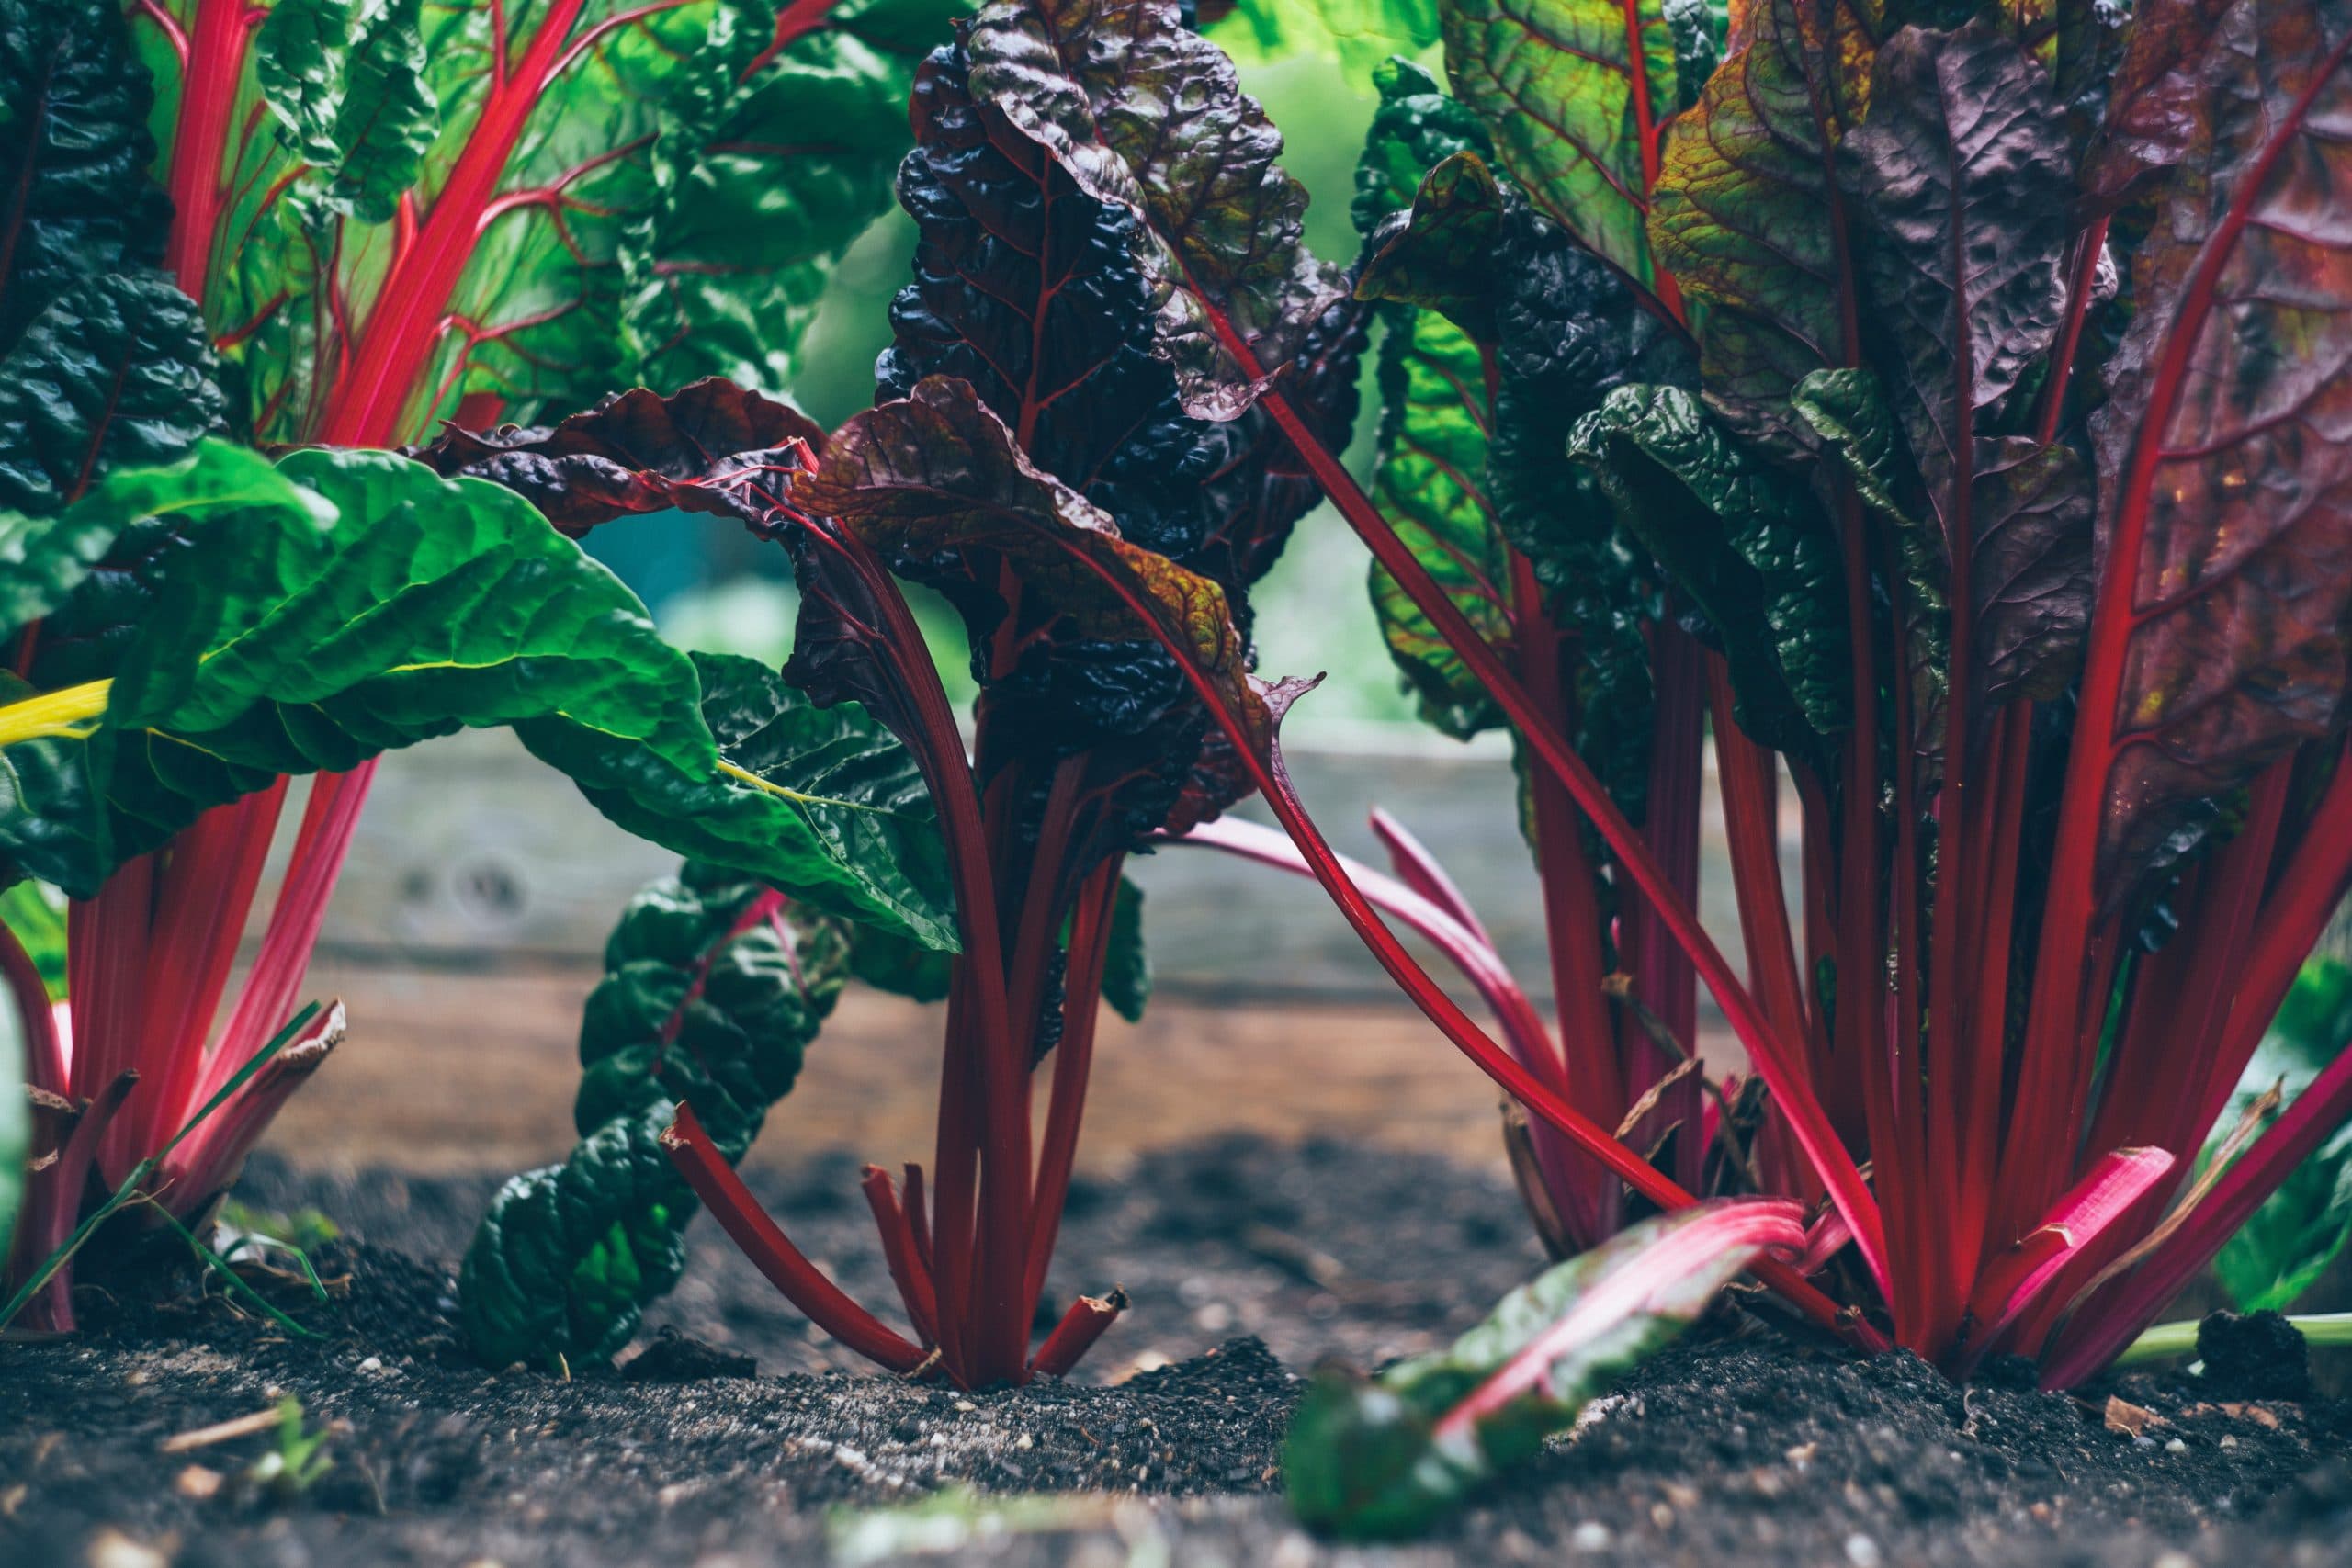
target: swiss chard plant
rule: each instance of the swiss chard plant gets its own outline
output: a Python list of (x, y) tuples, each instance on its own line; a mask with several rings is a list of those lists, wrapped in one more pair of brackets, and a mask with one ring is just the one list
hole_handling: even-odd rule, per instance
[[(276, 477), (220, 447), (172, 469), (208, 434), (259, 444), (383, 447), (420, 436), (455, 410), (571, 406), (620, 378), (680, 383), (710, 369), (780, 381), (832, 263), (888, 201), (907, 78), (949, 10), (929, 0), (600, 5), (244, 4), (14, 0), (0, 14), (7, 111), (0, 119), (0, 530), (12, 568), (5, 624), (19, 701), (6, 724), (17, 783), (4, 828), (12, 874), (41, 876), (70, 894), (67, 1018), (83, 1048), (35, 1065), (72, 1118), (126, 1082), (92, 1169), (127, 1168), (272, 1033), (290, 1009), (381, 749), (457, 726), (535, 716), (529, 607), (582, 637), (571, 663), (646, 716), (695, 690), (691, 667), (658, 657), (635, 601), (526, 510), (393, 465), (311, 466)], [(282, 668), (196, 711), (153, 683), (202, 684), (192, 666), (237, 619), (318, 659), (317, 691), (400, 673), (395, 649), (456, 654), (468, 615), (513, 689), (283, 726)], [(597, 732), (605, 799), (628, 755), (638, 826), (667, 810), (658, 771), (681, 762), (707, 785), (717, 755), (696, 716)], [(232, 960), (287, 795), (285, 773), (318, 770), (257, 960), (224, 1018)], [(258, 1129), (223, 1121), (182, 1151), (208, 1161), (174, 1201), (203, 1200)], [(194, 571), (237, 577), (218, 625), (153, 625)], [(164, 740), (243, 726), (234, 749)], [(270, 519), (233, 547), (195, 534), (231, 534), (246, 511)], [(71, 1172), (51, 1170), (60, 1213), (80, 1204)], [(319, 1053), (296, 1048), (268, 1076), (273, 1082)]]
[[(1301, 456), (1374, 549), (1391, 639), (1435, 717), (1461, 728), (1505, 721), (1520, 746), (1551, 930), (1559, 1035), (1506, 1011), (1515, 1062), (1410, 979), (1423, 1006), (1562, 1139), (1543, 1177), (1570, 1246), (1605, 1233), (1619, 1197), (1594, 1160), (1650, 1202), (1680, 1207), (1724, 1123), (1668, 1065), (1691, 1054), (1693, 982), (1712, 992), (1769, 1100), (1744, 1180), (1825, 1205), (1807, 1258), (1862, 1315), (1857, 1324), (1962, 1370), (1993, 1350), (2025, 1351), (2058, 1386), (2096, 1372), (2352, 1110), (2352, 1056), (2336, 1051), (2277, 1122), (2194, 1180), (2195, 1156), (2352, 874), (2352, 777), (2344, 771), (2347, 515), (2337, 482), (2347, 268), (2329, 221), (2352, 29), (2333, 7), (2280, 0), (2021, 13), (1777, 0), (1721, 32), (1702, 8), (1490, 7), (1442, 6), (1453, 97), (1395, 70), (1363, 185), (1373, 236), (1357, 286), (1392, 315), (1385, 463), (1369, 495), (1325, 452)], [(1736, 974), (1692, 912), (1701, 734), (1713, 735), (1747, 964)], [(1403, 879), (1475, 945), (1476, 920), (1408, 848)], [(1798, 884), (1782, 886), (1776, 828), (1785, 777), (1804, 824)], [(1187, 273), (1206, 320), (1229, 320), (1238, 299)], [(1661, 1166), (1612, 1154), (1612, 1123)], [(1279, 378), (1259, 398), (1283, 420)]]
[[(896, 735), (927, 792), (960, 951), (944, 961), (860, 930), (850, 934), (853, 974), (946, 1005), (936, 1157), (896, 1182), (876, 1168), (865, 1183), (910, 1330), (902, 1334), (830, 1284), (757, 1207), (730, 1168), (741, 1143), (690, 1088), (665, 1139), (692, 1189), (791, 1300), (840, 1341), (884, 1365), (976, 1386), (1068, 1371), (1114, 1318), (1124, 1298), (1077, 1296), (1042, 1343), (1030, 1342), (1073, 1163), (1102, 996), (1128, 1011), (1142, 1002), (1137, 908), (1120, 866), (1156, 832), (1210, 818), (1256, 782), (1211, 704), (1243, 704), (1262, 728), (1272, 713), (1248, 674), (1246, 592), (1316, 495), (1272, 420), (1156, 352), (1166, 285), (1137, 218), (1040, 145), (1033, 108), (1050, 96), (1003, 84), (1041, 44), (1035, 10), (1003, 5), (983, 13), (919, 73), (900, 196), (921, 231), (913, 282), (898, 297), (878, 406), (829, 434), (776, 423), (763, 443), (729, 446), (682, 405), (733, 395), (713, 383), (666, 404), (638, 393), (548, 429), (451, 433), (424, 454), (436, 466), (514, 486), (567, 528), (669, 507), (732, 518), (790, 549), (802, 593), (795, 651), (770, 701), (709, 714), (722, 738), (760, 732), (776, 706), (864, 713)], [(1159, 92), (1206, 91), (1205, 137), (1245, 123), (1248, 143), (1179, 155), (1235, 157), (1224, 225), (1244, 225), (1297, 319), (1272, 311), (1253, 350), (1282, 367), (1315, 431), (1336, 439), (1351, 419), (1362, 313), (1298, 244), (1303, 196), (1272, 163), (1279, 143), (1216, 51), (1181, 25), (1173, 6), (1136, 9)], [(966, 620), (978, 686), (969, 750), (911, 619), (900, 579), (941, 592)], [(1043, 1126), (1032, 1124), (1031, 1086), (1050, 1068)]]
[[(1487, 440), (1486, 468), (1431, 498), (1476, 549), (1361, 490), (1311, 418), (1310, 377), (1284, 367), (1336, 283), (1291, 245), (1299, 193), (1271, 164), (1276, 138), (1169, 6), (985, 9), (965, 35), (970, 91), (1086, 194), (1125, 215), (1149, 304), (1150, 347), (1197, 418), (1268, 418), (1373, 550), (1434, 682), (1500, 715), (1521, 748), (1553, 924), (1560, 1038), (1495, 1043), (1418, 966), (1289, 789), (1272, 732), (1293, 689), (1239, 680), (1231, 640), (1159, 610), (1148, 622), (1318, 881), (1418, 1004), (1558, 1139), (1560, 1192), (1594, 1181), (1586, 1241), (1607, 1224), (1611, 1178), (1654, 1206), (1689, 1207), (1723, 1118), (1669, 1063), (1692, 1054), (1696, 987), (1711, 992), (1768, 1097), (1752, 1184), (1821, 1204), (1804, 1264), (1760, 1258), (1754, 1271), (1815, 1318), (1966, 1368), (1996, 1349), (2035, 1354), (2055, 1385), (2096, 1371), (2352, 1106), (2352, 1055), (2343, 1055), (2211, 1182), (2191, 1185), (2193, 1157), (2352, 873), (2344, 737), (2345, 512), (2334, 482), (2345, 264), (2326, 218), (2352, 29), (2310, 0), (2150, 6), (2125, 28), (2095, 7), (1972, 17), (1796, 0), (1750, 7), (1729, 34), (1704, 9), (1445, 8), (1455, 107), (1414, 105), (1391, 170), (1430, 158), (1408, 207), (1378, 224), (1353, 293), (1441, 316), (1459, 335), (1452, 394)], [(1154, 596), (1084, 536), (1089, 513), (1013, 479), (959, 418), (965, 394), (934, 383), (854, 429), (904, 435), (885, 455), (837, 437), (810, 506), (917, 541), (907, 514), (1074, 523), (1058, 559), (1141, 613)], [(1699, 924), (1694, 907), (1698, 757), (1713, 734), (1748, 963), (1743, 976)], [(1804, 821), (1801, 876), (1783, 888), (1775, 829), (1783, 774)], [(1406, 888), (1475, 937), (1476, 918), (1408, 852)]]

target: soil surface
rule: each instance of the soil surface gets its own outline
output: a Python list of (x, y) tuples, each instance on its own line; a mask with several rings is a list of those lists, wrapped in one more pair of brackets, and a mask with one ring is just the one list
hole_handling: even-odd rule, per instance
[[(1343, 1548), (1299, 1533), (1279, 1500), (1279, 1443), (1304, 1371), (1327, 1355), (1370, 1365), (1449, 1339), (1539, 1263), (1510, 1190), (1491, 1176), (1429, 1156), (1234, 1138), (1144, 1156), (1118, 1180), (1083, 1177), (1073, 1192), (1052, 1294), (1124, 1286), (1135, 1304), (1073, 1381), (972, 1397), (857, 1371), (792, 1313), (706, 1220), (695, 1228), (692, 1270), (619, 1369), (574, 1367), (567, 1378), (472, 1363), (454, 1337), (453, 1265), (494, 1181), (463, 1177), (321, 1176), (257, 1159), (239, 1194), (259, 1209), (324, 1211), (346, 1234), (315, 1254), (335, 1302), (277, 1296), (317, 1337), (300, 1337), (224, 1298), (217, 1280), (183, 1271), (158, 1300), (85, 1289), (80, 1338), (0, 1345), (0, 1563), (65, 1567), (657, 1564), (669, 1568), (941, 1561), (1078, 1565), (1575, 1562), (1846, 1565), (2065, 1563), (2212, 1568), (2352, 1562), (2352, 1407), (2287, 1398), (2256, 1329), (2212, 1354), (2211, 1373), (2132, 1374), (2085, 1399), (2040, 1393), (2012, 1365), (1962, 1390), (1907, 1356), (1859, 1360), (1735, 1315), (1639, 1370), (1581, 1428), (1417, 1545)], [(888, 1299), (850, 1159), (820, 1156), (752, 1180), (803, 1247), (855, 1295)], [(291, 1396), (333, 1466), (304, 1487), (268, 1479), (282, 1427), (262, 1415)]]

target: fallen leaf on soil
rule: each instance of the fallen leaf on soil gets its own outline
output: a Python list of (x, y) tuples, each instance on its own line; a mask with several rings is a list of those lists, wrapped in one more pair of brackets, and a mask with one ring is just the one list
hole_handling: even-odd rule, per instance
[(2187, 1407), (2181, 1414), (2187, 1418), (2203, 1415), (2219, 1414), (2247, 1420), (2272, 1430), (2281, 1429), (2281, 1421), (2276, 1413), (2265, 1406), (2237, 1402), (2201, 1403)]
[(2104, 1409), (2104, 1426), (2109, 1432), (2136, 1438), (2142, 1436), (2149, 1426), (2164, 1424), (2164, 1418), (2152, 1410), (2130, 1403), (2118, 1396), (2110, 1395)]

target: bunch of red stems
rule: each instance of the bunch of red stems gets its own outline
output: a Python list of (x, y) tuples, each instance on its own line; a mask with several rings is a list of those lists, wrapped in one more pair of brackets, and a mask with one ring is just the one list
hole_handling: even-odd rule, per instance
[[(2297, 1164), (2352, 1112), (2352, 1053), (2341, 1056), (2257, 1138), (2252, 1124), (2193, 1186), (2197, 1157), (2299, 969), (2352, 882), (2352, 773), (2334, 739), (2283, 757), (2258, 776), (2239, 829), (2185, 873), (2167, 898), (2177, 930), (2152, 952), (2094, 877), (2105, 784), (2124, 741), (2050, 705), (2018, 700), (1990, 716), (1990, 743), (1953, 750), (1940, 790), (1923, 802), (1908, 746), (1880, 749), (1880, 700), (1891, 693), (1893, 733), (1913, 734), (1905, 640), (1853, 637), (1856, 721), (1842, 749), (1839, 821), (1820, 779), (1793, 771), (1803, 823), (1802, 886), (1783, 886), (1777, 759), (1733, 723), (1724, 662), (1674, 626), (1652, 626), (1657, 730), (1644, 826), (1631, 825), (1573, 748), (1575, 632), (1551, 624), (1525, 562), (1515, 558), (1512, 656), (1483, 640), (1330, 452), (1314, 441), (1275, 386), (1265, 403), (1337, 507), (1505, 712), (1525, 746), (1558, 1020), (1552, 1031), (1444, 873), (1395, 823), (1377, 823), (1399, 873), (1395, 881), (1342, 863), (1305, 812), (1273, 754), (1258, 779), (1291, 841), (1229, 822), (1193, 830), (1194, 840), (1316, 876), (1412, 1000), (1532, 1116), (1543, 1193), (1572, 1245), (1590, 1245), (1616, 1228), (1626, 1188), (1663, 1209), (1690, 1204), (1722, 1120), (1676, 1059), (1695, 1055), (1696, 987), (1704, 983), (1770, 1095), (1752, 1161), (1764, 1189), (1818, 1205), (1806, 1256), (1758, 1269), (1792, 1305), (1870, 1347), (1894, 1341), (1962, 1372), (1994, 1352), (2033, 1355), (2053, 1388), (2091, 1376), (2146, 1325)], [(2113, 713), (2121, 684), (2147, 498), (2126, 507), (2099, 581), (2076, 712)], [(1712, 730), (1747, 969), (1737, 974), (1695, 916), (1702, 732)], [(1503, 1044), (1481, 1031), (1395, 940), (1381, 908), (1429, 937), (1463, 970), (1495, 1013)], [(2063, 778), (2047, 876), (2019, 875), (2028, 819), (2052, 778)], [(1869, 626), (1870, 561), (1860, 525), (1848, 530), (1847, 588), (1856, 626)], [(1868, 1284), (1840, 1306), (1807, 1280), (1850, 1246)], [(1604, 924), (1578, 821), (1589, 822), (1613, 859), (1614, 925)], [(1611, 1134), (1618, 1128), (1647, 1148), (1676, 1128), (1662, 1170)], [(1953, 675), (1946, 734), (1966, 734), (1965, 682)], [(1826, 957), (1838, 976), (1833, 1004), (1803, 980)], [(1893, 801), (1894, 843), (1882, 841), (1881, 799)], [(2053, 433), (2059, 392), (2045, 394), (2043, 440)], [(1932, 856), (1917, 833), (1924, 817), (1938, 828)], [(1873, 668), (1892, 640), (1897, 669)]]
[[(679, 1169), (731, 1237), (797, 1308), (845, 1346), (889, 1369), (978, 1388), (1069, 1371), (1127, 1304), (1121, 1292), (1076, 1297), (1033, 1353), (1030, 1343), (1071, 1177), (1100, 1012), (1098, 1007), (1124, 854), (1086, 861), (1083, 846), (1105, 840), (1102, 814), (1117, 810), (1117, 770), (1093, 768), (1089, 752), (1009, 761), (981, 785), (908, 601), (882, 560), (854, 535), (795, 513), (779, 494), (772, 498), (775, 529), (821, 558), (818, 570), (801, 571), (804, 617), (819, 612), (862, 629), (857, 642), (932, 794), (945, 846), (962, 950), (952, 958), (933, 1162), (928, 1185), (922, 1167), (909, 1162), (900, 1186), (880, 1167), (867, 1166), (863, 1185), (912, 1338), (891, 1328), (829, 1280), (763, 1211), (684, 1104), (663, 1140)], [(1052, 1043), (1051, 1086), (1042, 1136), (1032, 1128), (1033, 1083), (1046, 1043)], [(992, 679), (1005, 676), (1021, 652), (1011, 616), (988, 649)], [(1016, 824), (1020, 803), (1041, 785), (1046, 804), (1027, 842)], [(975, 749), (987, 756), (993, 711), (983, 682)]]

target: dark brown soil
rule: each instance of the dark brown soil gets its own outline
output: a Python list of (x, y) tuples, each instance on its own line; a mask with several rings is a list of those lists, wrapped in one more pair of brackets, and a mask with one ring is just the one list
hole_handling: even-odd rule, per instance
[[(232, 1308), (198, 1274), (182, 1274), (159, 1303), (84, 1292), (81, 1339), (0, 1346), (0, 1563), (42, 1568), (408, 1563), (530, 1565), (861, 1563), (947, 1552), (1010, 1564), (1616, 1562), (1851, 1565), (2067, 1563), (2211, 1568), (2352, 1561), (2352, 1413), (2335, 1402), (2280, 1399), (2253, 1329), (2209, 1379), (2135, 1376), (2090, 1400), (2042, 1394), (2009, 1367), (1962, 1391), (1909, 1357), (1865, 1362), (1747, 1324), (1653, 1360), (1581, 1429), (1422, 1545), (1389, 1551), (1332, 1549), (1298, 1534), (1279, 1502), (1278, 1450), (1301, 1370), (1327, 1354), (1371, 1364), (1450, 1337), (1537, 1263), (1507, 1190), (1429, 1156), (1232, 1140), (1145, 1157), (1124, 1181), (1082, 1183), (1064, 1233), (1058, 1292), (1124, 1285), (1136, 1303), (1078, 1381), (975, 1397), (848, 1370), (706, 1224), (686, 1283), (652, 1318), (641, 1359), (557, 1376), (473, 1365), (452, 1334), (452, 1266), (492, 1182), (377, 1173), (341, 1181), (257, 1163), (242, 1193), (261, 1208), (322, 1207), (348, 1231), (318, 1259), (342, 1293), (332, 1307), (295, 1306), (315, 1340)], [(856, 1294), (888, 1294), (848, 1161), (822, 1158), (754, 1182), (806, 1248)], [(328, 1428), (332, 1471), (295, 1495), (249, 1479), (276, 1437), (261, 1431), (174, 1453), (165, 1439), (267, 1408), (288, 1394)]]

